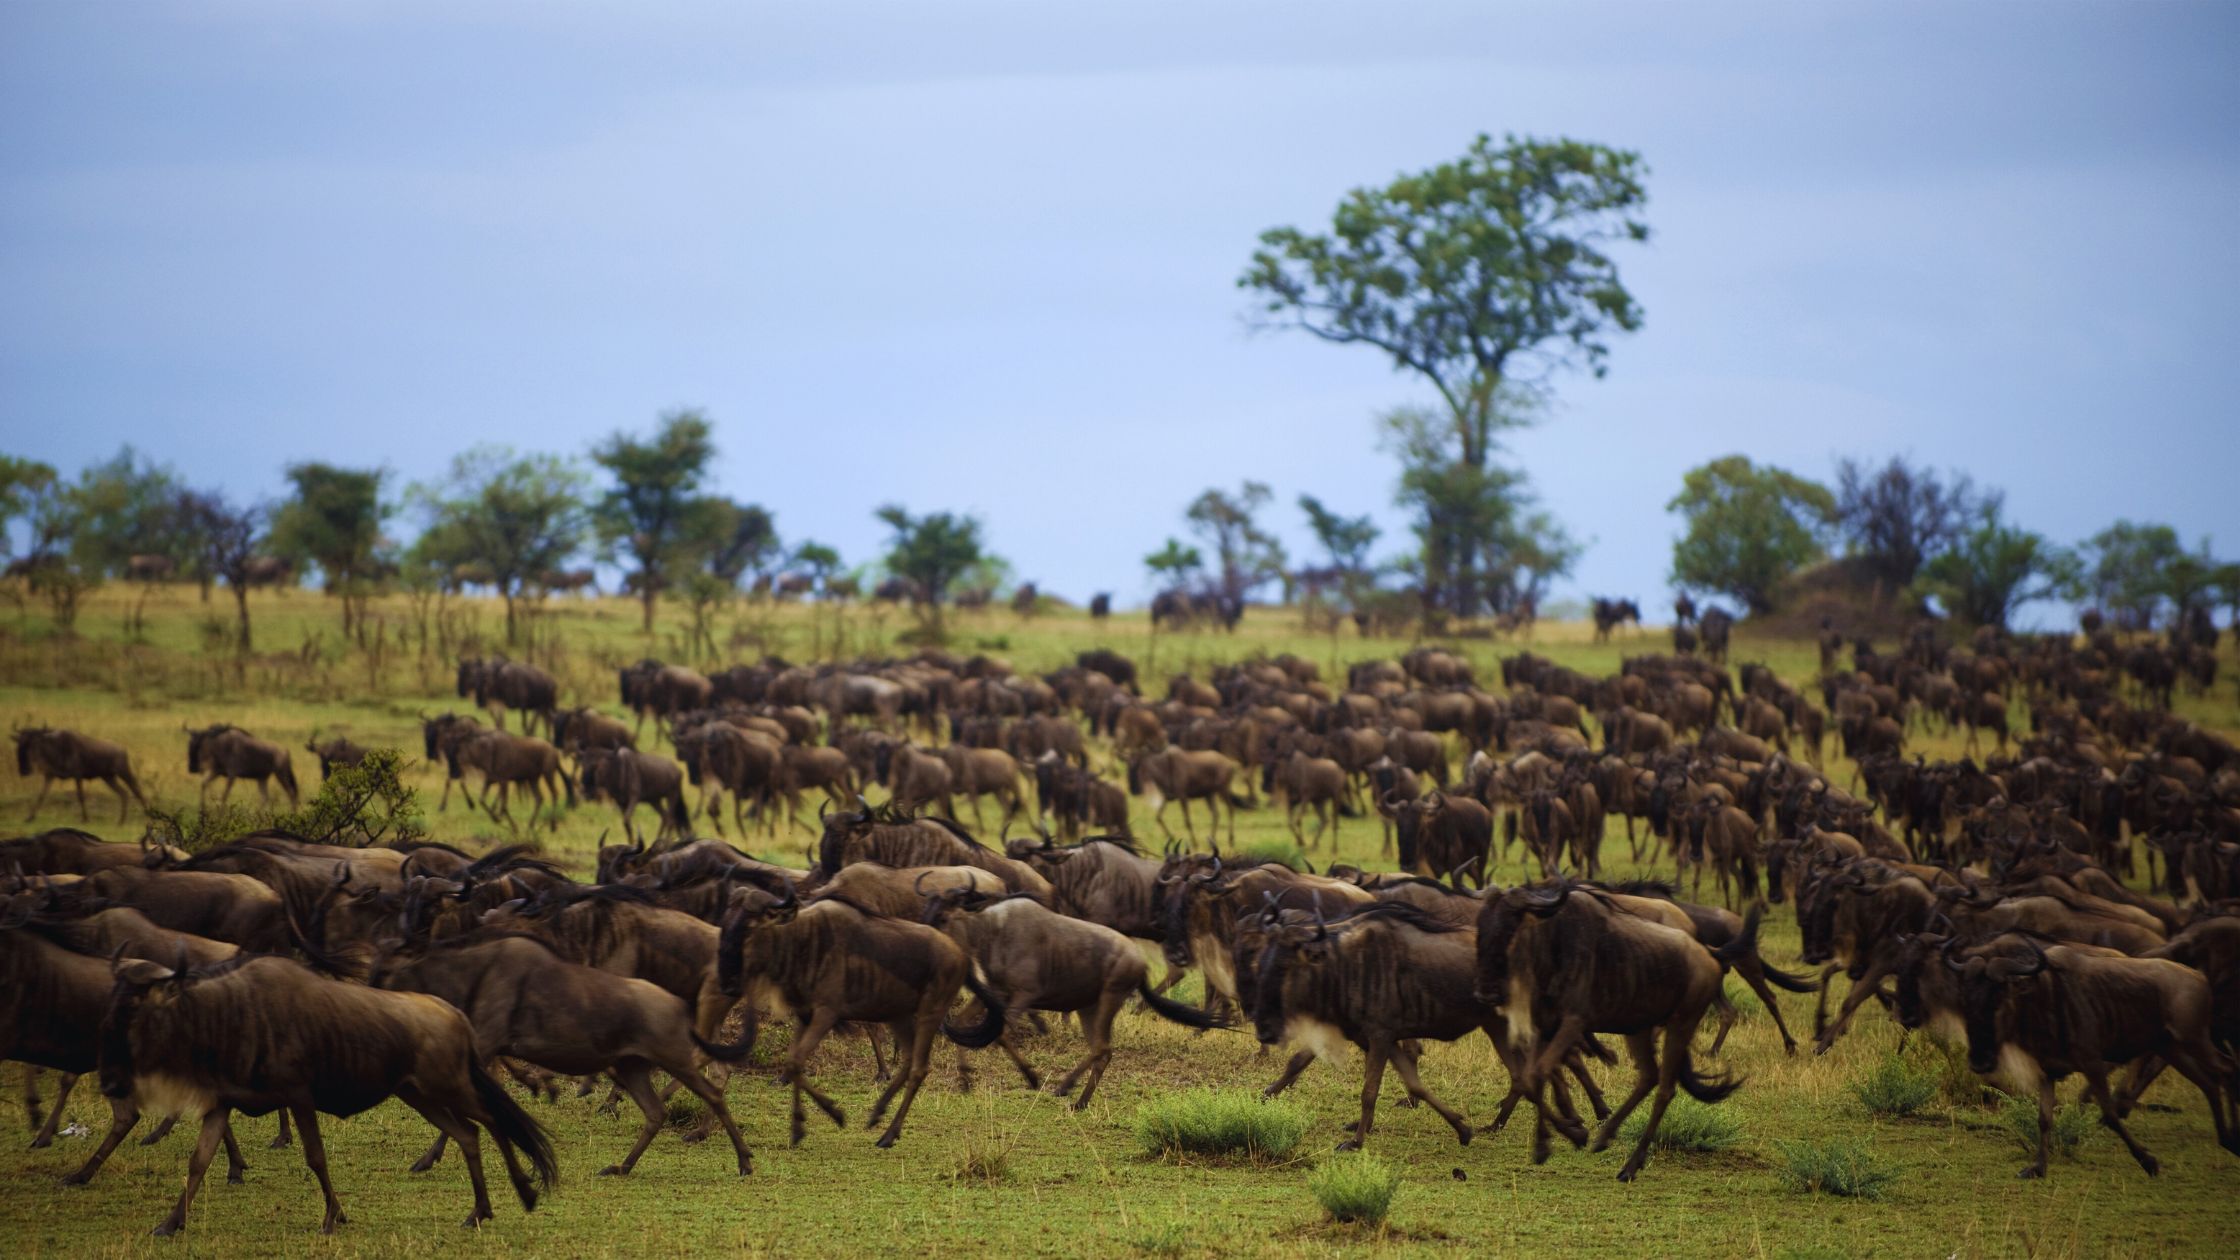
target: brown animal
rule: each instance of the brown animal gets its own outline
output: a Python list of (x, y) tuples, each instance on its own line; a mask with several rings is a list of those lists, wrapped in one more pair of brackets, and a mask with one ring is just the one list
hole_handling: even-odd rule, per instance
[[(1327, 830), (1336, 845), (1348, 786), (1348, 775), (1337, 760), (1310, 756), (1294, 748), (1287, 757), (1267, 763), (1263, 770), (1263, 791), (1281, 794), (1285, 802), (1287, 821), (1297, 841), (1310, 847), (1319, 845)], [(1317, 818), (1317, 829), (1311, 842), (1305, 838), (1300, 821), (1301, 812), (1312, 808)]]
[(189, 734), (188, 772), (204, 775), (200, 793), (205, 799), (209, 785), (222, 777), (227, 781), (220, 802), (227, 800), (235, 783), (243, 778), (256, 781), (262, 801), (270, 801), (269, 782), (278, 781), (293, 808), (298, 802), (298, 792), (289, 753), (278, 745), (258, 738), (230, 724), (220, 723), (198, 731), (182, 727)]
[[(563, 800), (572, 808), (575, 803), (574, 785), (561, 762), (559, 751), (545, 740), (498, 730), (485, 730), (457, 742), (445, 750), (448, 776), (460, 780), (469, 768), (481, 774), (484, 782), (478, 794), (467, 798), (472, 805), (477, 803), (494, 818), (510, 819), (510, 789), (517, 784), (527, 787), (537, 813), (543, 810), (548, 788), (555, 800)], [(549, 824), (556, 831), (560, 822), (556, 815)], [(493, 788), (498, 793), (495, 807), (490, 799)]]
[(653, 806), (657, 819), (657, 839), (671, 836), (689, 838), (691, 816), (683, 795), (684, 767), (667, 758), (630, 749), (586, 748), (578, 759), (584, 801), (612, 800), (622, 815), (625, 834), (633, 843), (638, 838), (633, 821), (640, 804)]
[(1195, 844), (1194, 826), (1190, 817), (1189, 804), (1192, 799), (1204, 800), (1209, 814), (1209, 834), (1219, 826), (1222, 805), (1228, 807), (1230, 844), (1235, 844), (1235, 813), (1239, 803), (1231, 788), (1238, 771), (1238, 763), (1218, 751), (1168, 748), (1156, 753), (1141, 754), (1128, 762), (1128, 785), (1130, 793), (1149, 796), (1154, 819), (1169, 839), (1174, 838), (1163, 817), (1167, 804), (1180, 800), (1187, 834)]
[(84, 784), (89, 778), (104, 782), (119, 798), (119, 824), (125, 820), (127, 808), (126, 788), (145, 811), (148, 805), (131, 767), (129, 755), (122, 746), (71, 731), (44, 727), (26, 727), (13, 732), (18, 773), (27, 778), (36, 770), (42, 777), (41, 789), (24, 818), (28, 821), (36, 816), (55, 778), (73, 782), (83, 822), (88, 819)]
[(461, 660), (457, 676), (457, 694), (463, 698), (471, 695), (477, 705), (490, 711), (499, 730), (505, 730), (505, 712), (510, 709), (524, 713), (525, 733), (534, 729), (529, 723), (531, 718), (542, 718), (548, 735), (555, 734), (554, 719), (557, 706), (557, 684), (550, 674), (535, 666), (499, 657), (488, 660), (474, 659)]
[(117, 982), (103, 1020), (99, 1072), (104, 1095), (198, 1116), (202, 1128), (182, 1195), (156, 1234), (179, 1231), (233, 1110), (288, 1110), (302, 1132), (305, 1162), (318, 1181), (326, 1204), (322, 1232), (331, 1232), (344, 1218), (328, 1177), (318, 1113), (353, 1116), (394, 1094), (461, 1145), (475, 1192), (469, 1224), (493, 1218), (482, 1170), (478, 1126), (490, 1128), (524, 1207), (533, 1209), (539, 1193), (515, 1152), (526, 1153), (538, 1183), (549, 1185), (557, 1175), (551, 1147), (542, 1129), (482, 1069), (467, 1018), (438, 998), (380, 991), (326, 980), (283, 958), (247, 957), (183, 972), (141, 959), (115, 964)]
[(318, 733), (315, 728), (308, 739), (305, 747), (318, 761), (322, 781), (331, 774), (335, 766), (356, 767), (362, 765), (369, 751), (345, 737), (338, 736), (323, 743), (318, 740)]

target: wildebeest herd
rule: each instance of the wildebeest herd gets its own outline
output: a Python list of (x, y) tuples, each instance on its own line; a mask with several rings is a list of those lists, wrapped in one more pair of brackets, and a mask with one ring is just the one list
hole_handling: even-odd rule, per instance
[[(2123, 1121), (2166, 1068), (2199, 1089), (2224, 1149), (2240, 1150), (2240, 750), (2168, 710), (2173, 687), (2214, 683), (2214, 642), (2063, 636), (1824, 643), (1816, 689), (1691, 652), (1635, 656), (1601, 679), (1526, 653), (1501, 660), (1497, 688), (1458, 653), (1433, 647), (1354, 666), (1337, 686), (1299, 657), (1254, 658), (1145, 696), (1132, 661), (1103, 650), (1042, 676), (942, 652), (811, 668), (770, 660), (710, 674), (649, 660), (620, 670), (617, 700), (634, 721), (560, 703), (553, 678), (518, 661), (463, 662), (457, 690), (490, 715), (426, 715), (421, 751), (472, 808), (509, 821), (516, 788), (543, 814), (597, 800), (617, 808), (624, 837), (574, 874), (521, 843), (474, 855), (438, 843), (353, 847), (268, 830), (195, 853), (59, 829), (0, 843), (0, 1056), (101, 1085), (111, 1128), (71, 1181), (89, 1181), (144, 1113), (199, 1126), (183, 1193), (158, 1233), (176, 1231), (219, 1150), (240, 1177), (232, 1115), (282, 1113), (320, 1185), (328, 1230), (344, 1218), (328, 1178), (319, 1122), (399, 1099), (438, 1130), (421, 1170), (456, 1143), (473, 1179), (471, 1223), (491, 1217), (480, 1146), (487, 1130), (525, 1208), (557, 1172), (542, 1126), (501, 1080), (538, 1097), (604, 1076), (645, 1122), (610, 1174), (628, 1174), (665, 1126), (664, 1087), (696, 1095), (748, 1174), (753, 1157), (726, 1095), (768, 1020), (789, 1021), (790, 1141), (806, 1136), (806, 1103), (845, 1123), (809, 1070), (820, 1042), (843, 1028), (868, 1039), (884, 1087), (868, 1118), (891, 1146), (928, 1078), (937, 1041), (1003, 1052), (1031, 1089), (1041, 1085), (1023, 1034), (1047, 1015), (1077, 1017), (1084, 1046), (1051, 1090), (1087, 1107), (1107, 1069), (1124, 1005), (1195, 1030), (1241, 1030), (1294, 1052), (1266, 1094), (1353, 1044), (1364, 1055), (1360, 1109), (1343, 1145), (1369, 1141), (1386, 1067), (1466, 1144), (1478, 1130), (1425, 1082), (1426, 1049), (1484, 1032), (1508, 1080), (1492, 1129), (1529, 1103), (1536, 1163), (1557, 1137), (1602, 1150), (1644, 1101), (1648, 1119), (1618, 1177), (1635, 1178), (1677, 1091), (1713, 1104), (1746, 1084), (1714, 1060), (1737, 1017), (1724, 977), (1738, 978), (1797, 1052), (1772, 990), (1817, 994), (1812, 1048), (1825, 1053), (1867, 1004), (1956, 1047), (1985, 1079), (2040, 1109), (2033, 1175), (2045, 1174), (2056, 1082), (2073, 1073), (2144, 1170), (2158, 1169)], [(1398, 871), (1253, 859), (1235, 848), (1236, 813), (1280, 801), (1303, 851), (1371, 813)], [(124, 748), (69, 731), (17, 730), (18, 773), (67, 780), (141, 797)], [(298, 795), (288, 748), (223, 723), (187, 733), (190, 772)], [(723, 835), (783, 834), (815, 803), (815, 844), (800, 868), (750, 858)], [(1809, 973), (1775, 964), (1759, 951), (1767, 903), (1794, 905)], [(1983, 761), (1907, 755), (1909, 738), (1947, 728), (1995, 742)], [(1606, 879), (1603, 846), (1613, 831), (1661, 880)], [(1614, 1106), (1590, 1071), (1623, 1047), (1633, 1075)], [(322, 774), (365, 760), (365, 748), (313, 735)], [(1129, 833), (1129, 799), (1140, 797), (1165, 849), (1154, 857)], [(62, 1112), (43, 1109), (32, 1072), (23, 1103), (44, 1147)], [(1690, 625), (1724, 658), (1729, 626), (1690, 609)], [(1847, 778), (1822, 768), (1831, 732), (1853, 765)], [(1191, 971), (1203, 982), (1197, 1005), (1166, 996)]]

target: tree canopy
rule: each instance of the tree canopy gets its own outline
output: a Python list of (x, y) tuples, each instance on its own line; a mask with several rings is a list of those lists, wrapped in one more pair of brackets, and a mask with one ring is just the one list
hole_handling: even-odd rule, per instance
[(920, 598), (919, 609), (929, 631), (938, 638), (943, 632), (942, 607), (951, 585), (986, 559), (982, 551), (981, 524), (975, 517), (943, 511), (914, 517), (899, 505), (890, 504), (880, 508), (875, 515), (893, 531), (885, 564), (890, 572), (914, 583)]
[(645, 631), (651, 632), (657, 597), (671, 571), (690, 567), (693, 554), (712, 539), (694, 530), (699, 489), (716, 455), (710, 422), (701, 411), (685, 409), (663, 413), (652, 436), (644, 437), (618, 432), (593, 448), (591, 457), (612, 479), (591, 513), (604, 552), (612, 558), (627, 558), (635, 568)]
[(477, 566), (505, 599), (508, 642), (518, 642), (517, 599), (547, 572), (561, 567), (582, 549), (586, 533), (585, 478), (575, 464), (550, 454), (517, 455), (504, 447), (480, 446), (457, 457), (443, 483), (414, 489), (427, 514), (427, 529), (419, 544), (425, 556), (452, 567)]
[(1285, 577), (1285, 554), (1280, 541), (1260, 526), (1257, 515), (1272, 499), (1272, 490), (1265, 484), (1247, 479), (1233, 495), (1216, 487), (1205, 490), (1186, 508), (1185, 517), (1211, 548), (1219, 592), (1234, 604), (1241, 604), (1254, 589)]
[(270, 547), (276, 554), (319, 566), (331, 590), (342, 599), (345, 635), (349, 635), (362, 612), (381, 539), (382, 525), (395, 509), (380, 496), (387, 474), (382, 470), (347, 469), (319, 462), (292, 464), (286, 471), (296, 493), (272, 515)]
[(1976, 523), (1993, 496), (1978, 493), (1971, 478), (1961, 473), (1943, 479), (1933, 469), (1917, 467), (1896, 455), (1878, 470), (1852, 457), (1838, 461), (1834, 522), (1848, 549), (1863, 561), (1868, 572), (1892, 590), (1901, 590), (1914, 580), (1925, 561), (1954, 545)]
[(1666, 507), (1684, 517), (1684, 534), (1675, 542), (1672, 579), (1682, 587), (1729, 594), (1755, 613), (1772, 611), (1774, 590), (1784, 578), (1823, 555), (1822, 539), (1835, 514), (1835, 497), (1821, 484), (1772, 466), (1759, 467), (1743, 456), (1733, 455), (1699, 466), (1685, 474), (1682, 490)]
[(2074, 559), (2038, 534), (2005, 523), (1997, 496), (1990, 496), (1977, 510), (1974, 523), (1947, 548), (1930, 558), (1922, 567), (1918, 585), (1922, 592), (1936, 596), (1950, 614), (1975, 625), (2004, 628), (2013, 612), (2023, 604), (2054, 595), (2069, 578)]

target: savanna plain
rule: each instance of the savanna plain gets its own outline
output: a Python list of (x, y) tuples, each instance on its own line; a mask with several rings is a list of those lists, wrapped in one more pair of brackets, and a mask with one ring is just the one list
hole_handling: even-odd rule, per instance
[[(1427, 1048), (1425, 1082), (1482, 1128), (1466, 1148), (1429, 1109), (1397, 1107), (1402, 1090), (1386, 1089), (1369, 1150), (1398, 1169), (1401, 1185), (1381, 1226), (1332, 1222), (1307, 1184), (1358, 1109), (1360, 1056), (1314, 1066), (1280, 1102), (1305, 1118), (1305, 1138), (1275, 1161), (1204, 1159), (1147, 1153), (1136, 1135), (1139, 1108), (1188, 1088), (1255, 1094), (1282, 1066), (1244, 1030), (1195, 1033), (1135, 1011), (1120, 1015), (1116, 1056), (1088, 1110), (1026, 1088), (997, 1054), (981, 1053), (971, 1092), (957, 1089), (954, 1046), (937, 1043), (934, 1072), (897, 1147), (878, 1151), (862, 1126), (874, 1093), (870, 1049), (856, 1036), (827, 1040), (814, 1071), (850, 1117), (843, 1130), (814, 1115), (804, 1144), (788, 1148), (785, 1091), (773, 1082), (786, 1031), (776, 1025), (728, 1095), (756, 1157), (752, 1176), (738, 1177), (722, 1140), (690, 1146), (665, 1133), (628, 1178), (595, 1177), (636, 1135), (636, 1115), (599, 1113), (600, 1095), (528, 1104), (556, 1145), (563, 1179), (529, 1216), (494, 1183), (499, 1217), (476, 1232), (460, 1229), (467, 1175), (455, 1156), (424, 1175), (405, 1171), (431, 1138), (427, 1124), (396, 1102), (325, 1126), (329, 1163), (350, 1222), (322, 1238), (316, 1187), (297, 1149), (265, 1150), (274, 1119), (235, 1119), (252, 1167), (243, 1186), (212, 1177), (179, 1239), (146, 1236), (179, 1191), (192, 1126), (149, 1148), (128, 1141), (89, 1188), (60, 1186), (106, 1129), (108, 1110), (88, 1080), (69, 1101), (68, 1127), (50, 1150), (29, 1151), (16, 1063), (0, 1071), (0, 1255), (246, 1255), (1005, 1254), (1182, 1256), (1432, 1252), (1710, 1256), (2153, 1256), (2230, 1254), (2240, 1233), (2240, 1162), (2218, 1149), (2201, 1096), (2168, 1073), (2130, 1123), (2163, 1164), (2152, 1179), (2097, 1125), (2039, 1182), (2015, 1178), (2028, 1153), (1995, 1098), (1986, 1100), (1959, 1056), (1902, 1031), (1873, 1005), (1827, 1056), (1811, 1054), (1812, 997), (1778, 995), (1804, 1046), (1791, 1058), (1756, 1000), (1730, 981), (1742, 1018), (1711, 1066), (1746, 1082), (1715, 1110), (1732, 1124), (1715, 1151), (1659, 1150), (1633, 1185), (1614, 1180), (1628, 1143), (1591, 1155), (1560, 1143), (1544, 1166), (1530, 1163), (1530, 1110), (1504, 1132), (1485, 1131), (1508, 1079), (1483, 1038)], [(334, 604), (309, 591), (258, 592), (252, 604), (259, 654), (243, 660), (222, 649), (231, 610), (182, 585), (106, 590), (88, 599), (74, 639), (55, 638), (35, 612), (0, 621), (0, 710), (11, 722), (67, 726), (124, 743), (159, 808), (193, 804), (182, 726), (228, 720), (292, 749), (307, 793), (318, 776), (305, 742), (315, 732), (406, 750), (432, 837), (474, 851), (532, 836), (580, 878), (617, 818), (611, 805), (585, 805), (518, 833), (459, 807), (435, 810), (443, 770), (420, 763), (420, 715), (472, 707), (451, 692), (455, 659), (499, 647), (504, 613), (492, 600), (375, 601), (371, 646), (343, 643)], [(1410, 642), (1312, 633), (1289, 611), (1255, 609), (1234, 633), (1158, 633), (1137, 613), (1098, 622), (1076, 612), (959, 614), (951, 648), (1000, 654), (1020, 671), (1053, 670), (1094, 646), (1132, 656), (1155, 694), (1170, 676), (1260, 654), (1297, 653), (1339, 680), (1349, 662), (1400, 655)], [(531, 618), (528, 656), (560, 678), (562, 699), (618, 714), (615, 667), (646, 656), (691, 659), (679, 640), (639, 633), (637, 606), (621, 600), (554, 598)], [(716, 661), (900, 655), (907, 613), (766, 604), (738, 616)], [(1670, 649), (1662, 632), (1625, 629), (1602, 644), (1581, 624), (1543, 622), (1526, 638), (1451, 644), (1497, 690), (1499, 657), (1527, 649), (1600, 677), (1630, 654)], [(1858, 1143), (1892, 1178), (1878, 1199), (1830, 1197), (1793, 1188), (1782, 1175), (1786, 1143)], [(0, 835), (78, 823), (77, 801), (61, 785), (27, 824), (38, 780), (0, 775)], [(1812, 642), (1756, 637), (1743, 625), (1731, 653), (1803, 686), (1818, 670)], [(1306, 859), (1390, 870), (1374, 816), (1350, 818)], [(2208, 728), (2240, 734), (2230, 640), (2215, 689), (2177, 696), (2177, 711)], [(1857, 1091), (1894, 1061), (1935, 1089), (1904, 1118), (1871, 1112)], [(1242, 812), (1237, 845), (1288, 852), (1294, 841), (1279, 807)], [(135, 840), (146, 822), (92, 784), (88, 831)], [(1056, 1021), (1025, 1052), (1049, 1076), (1079, 1057), (1077, 1031)], [(1770, 910), (1762, 950), (1773, 965), (1801, 968), (1793, 907)], [(771, 862), (802, 866), (808, 830), (732, 839)], [(1671, 875), (1668, 857), (1634, 863), (1616, 815), (1605, 847), (1616, 875)], [(1959, 732), (1909, 730), (1907, 752), (1959, 757)], [(1503, 885), (1537, 877), (1514, 849), (1493, 874)], [(1164, 837), (1137, 797), (1132, 829), (1155, 852)], [(1826, 773), (1848, 787), (1853, 767), (1829, 750)], [(1603, 1089), (1622, 1095), (1626, 1069), (1603, 1069)], [(1092, 740), (1095, 763), (1112, 777), (1110, 751)], [(140, 629), (126, 633), (127, 613), (144, 599)]]

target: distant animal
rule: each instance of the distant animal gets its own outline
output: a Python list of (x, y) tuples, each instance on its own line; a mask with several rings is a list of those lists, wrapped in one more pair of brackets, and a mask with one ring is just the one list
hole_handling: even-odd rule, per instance
[(322, 782), (338, 766), (353, 768), (362, 765), (369, 751), (345, 737), (337, 737), (321, 743), (318, 738), (318, 731), (314, 729), (304, 747), (318, 759)]
[(149, 554), (136, 554), (129, 557), (126, 566), (126, 574), (131, 580), (150, 583), (170, 580), (176, 572), (176, 563), (168, 556)]
[(557, 684), (550, 674), (535, 666), (498, 657), (487, 660), (467, 659), (459, 662), (456, 693), (462, 698), (471, 696), (477, 705), (490, 711), (499, 730), (505, 730), (505, 713), (509, 708), (524, 713), (525, 733), (535, 733), (530, 718), (542, 718), (548, 735), (552, 733), (557, 702)]
[(1111, 608), (1111, 597), (1109, 593), (1100, 592), (1093, 596), (1089, 606), (1090, 615), (1093, 619), (1102, 620), (1110, 616)]
[(289, 753), (279, 745), (252, 736), (248, 732), (225, 722), (199, 730), (181, 727), (189, 735), (188, 772), (204, 775), (200, 794), (206, 797), (208, 787), (221, 777), (227, 781), (220, 802), (227, 800), (237, 780), (250, 779), (257, 783), (261, 799), (270, 801), (269, 782), (278, 782), (293, 807), (298, 801), (298, 790)]
[(36, 816), (55, 778), (73, 781), (83, 822), (88, 818), (84, 787), (86, 779), (99, 779), (119, 796), (119, 823), (125, 820), (127, 809), (126, 789), (145, 811), (148, 805), (133, 773), (128, 752), (122, 746), (68, 730), (40, 727), (23, 727), (14, 732), (18, 773), (26, 778), (36, 770), (42, 777), (41, 789), (24, 818), (28, 821)]

